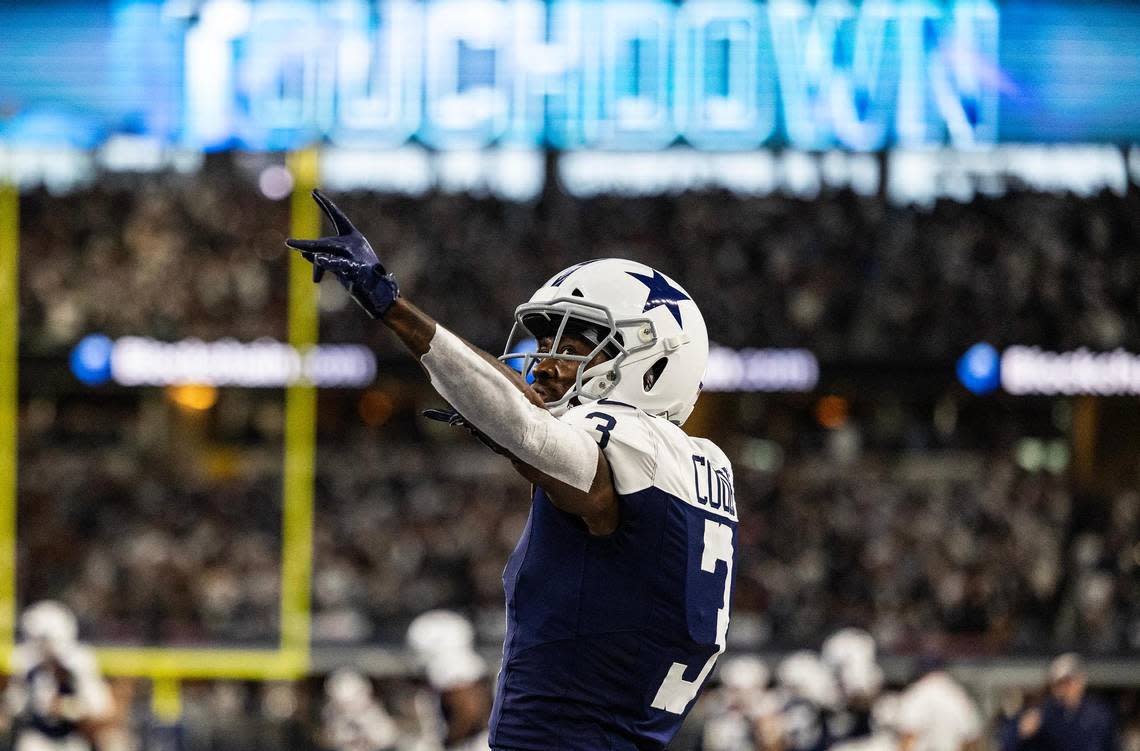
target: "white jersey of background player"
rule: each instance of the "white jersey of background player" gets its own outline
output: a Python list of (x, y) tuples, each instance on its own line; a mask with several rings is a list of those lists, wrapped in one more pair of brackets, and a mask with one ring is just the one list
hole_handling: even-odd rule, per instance
[(326, 703), (322, 711), (322, 734), (324, 747), (333, 751), (390, 751), (395, 748), (400, 736), (396, 725), (384, 708), (374, 696), (373, 688), (368, 678), (354, 670), (343, 668), (332, 673), (325, 682)]
[(746, 751), (757, 748), (760, 744), (758, 721), (758, 714), (766, 697), (766, 690), (770, 677), (767, 665), (757, 657), (744, 655), (724, 661), (719, 669), (720, 688), (705, 696), (704, 703), (706, 710), (701, 736), (700, 751)]
[(897, 710), (896, 725), (900, 738), (899, 751), (973, 751), (980, 748), (983, 729), (980, 715), (974, 703), (961, 685), (943, 670), (934, 670), (922, 676), (902, 693)]
[(89, 735), (92, 725), (108, 718), (112, 709), (111, 694), (99, 671), (94, 652), (77, 642), (77, 623), (73, 614), (62, 604), (52, 601), (44, 601), (29, 607), (21, 617), (21, 628), (25, 639), (16, 649), (13, 659), (13, 674), (6, 693), (6, 704), (17, 722), (14, 751), (87, 751), (93, 747)]

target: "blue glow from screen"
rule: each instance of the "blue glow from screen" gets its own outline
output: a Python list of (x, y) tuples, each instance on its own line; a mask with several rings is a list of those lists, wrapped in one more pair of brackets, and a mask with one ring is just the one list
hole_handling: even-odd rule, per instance
[[(537, 341), (533, 338), (527, 338), (516, 343), (511, 352), (526, 353), (536, 352), (538, 347)], [(520, 354), (520, 356), (506, 359), (505, 363), (514, 370), (521, 373), (524, 361), (524, 357)], [(531, 370), (525, 374), (526, 383), (534, 383), (534, 378), (533, 367)]]
[(969, 348), (963, 356), (958, 361), (956, 371), (959, 379), (965, 388), (975, 394), (982, 395), (990, 393), (997, 389), (1000, 384), (1000, 366), (1001, 358), (997, 350), (991, 345), (987, 343), (977, 343)]
[[(1086, 3), (974, 0), (509, 0), (201, 0), (120, 0), (31, 4), (0, 0), (5, 30), (0, 46), (0, 140), (12, 143), (67, 143), (85, 148), (114, 133), (148, 134), (173, 143), (200, 148), (286, 149), (317, 141), (352, 147), (393, 148), (414, 140), (437, 149), (543, 145), (563, 149), (655, 150), (681, 142), (706, 150), (749, 150), (765, 146), (862, 150), (933, 144), (968, 147), (1006, 141), (1117, 139), (1140, 133), (1140, 10), (1107, 1)], [(1088, 68), (1091, 59), (1117, 61)]]
[(70, 366), (74, 375), (84, 384), (94, 386), (106, 383), (111, 379), (111, 357), (114, 344), (110, 338), (102, 334), (91, 334), (81, 339), (71, 352), (70, 359)]

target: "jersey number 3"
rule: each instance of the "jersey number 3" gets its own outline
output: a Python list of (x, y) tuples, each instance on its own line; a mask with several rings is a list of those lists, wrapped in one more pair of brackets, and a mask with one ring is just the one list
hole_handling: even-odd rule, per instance
[(616, 427), (616, 420), (613, 416), (600, 412), (592, 412), (587, 415), (587, 418), (597, 418), (602, 421), (595, 425), (595, 429), (599, 431), (601, 438), (598, 442), (599, 448), (604, 450), (609, 443), (611, 431)]
[(733, 561), (733, 544), (731, 527), (706, 518), (705, 522), (701, 566), (702, 572), (715, 573), (718, 561), (723, 561), (726, 565), (722, 604), (717, 611), (716, 628), (716, 644), (718, 648), (701, 669), (694, 681), (686, 681), (683, 676), (689, 666), (676, 662), (672, 664), (651, 705), (652, 708), (680, 715), (694, 698), (726, 646), (726, 638), (729, 622), (729, 608)]

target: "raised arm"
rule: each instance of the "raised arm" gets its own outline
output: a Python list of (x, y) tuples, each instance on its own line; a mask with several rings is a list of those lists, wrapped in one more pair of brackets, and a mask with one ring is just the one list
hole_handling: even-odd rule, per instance
[(616, 495), (604, 454), (586, 431), (558, 420), (544, 406), (542, 400), (519, 374), (449, 331), (400, 295), (395, 278), (387, 271), (368, 242), (335, 205), (317, 190), (313, 198), (321, 205), (337, 230), (337, 235), (316, 240), (286, 240), (287, 245), (298, 250), (313, 264), (315, 283), (327, 272), (332, 273), (370, 317), (379, 319), (396, 334), (428, 374), (434, 388), (471, 424), (512, 457), (520, 473), (543, 488), (557, 507), (582, 517), (593, 534), (609, 534), (618, 524)]

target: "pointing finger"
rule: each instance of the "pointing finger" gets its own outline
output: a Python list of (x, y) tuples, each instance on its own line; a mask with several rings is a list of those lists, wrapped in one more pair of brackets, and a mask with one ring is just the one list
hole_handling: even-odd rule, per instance
[(284, 242), (287, 246), (303, 253), (324, 253), (330, 255), (347, 258), (351, 257), (351, 253), (344, 247), (342, 243), (335, 238), (322, 238), (315, 240), (302, 240), (290, 238)]
[(322, 250), (326, 244), (324, 240), (304, 240), (289, 238), (285, 240), (286, 246), (296, 250), (302, 251), (303, 254), (307, 253), (310, 254), (315, 251)]
[(355, 233), (355, 228), (350, 221), (338, 207), (326, 196), (315, 188), (312, 193), (314, 199), (322, 208), (328, 216), (339, 234), (344, 235)]

